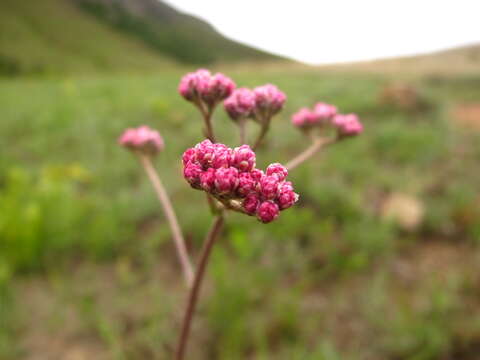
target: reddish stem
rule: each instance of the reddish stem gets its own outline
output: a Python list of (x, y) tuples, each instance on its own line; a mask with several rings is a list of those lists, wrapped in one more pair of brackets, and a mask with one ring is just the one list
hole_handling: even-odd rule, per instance
[(175, 360), (183, 360), (184, 358), (190, 333), (192, 320), (195, 310), (205, 272), (213, 246), (220, 232), (224, 222), (223, 214), (219, 214), (216, 218), (204, 242), (197, 270), (195, 276), (193, 286), (190, 291), (188, 301), (183, 320), (182, 327), (175, 355)]

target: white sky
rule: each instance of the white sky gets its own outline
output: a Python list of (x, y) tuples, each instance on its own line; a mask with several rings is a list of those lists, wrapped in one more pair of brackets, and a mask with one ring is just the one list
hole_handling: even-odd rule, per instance
[(283, 55), (305, 62), (314, 64), (362, 60), (428, 52), (470, 43), (480, 42), (480, 0), (306, 0), (166, 0), (169, 4), (184, 12), (198, 16), (210, 22), (216, 29), (229, 38), (278, 54)]

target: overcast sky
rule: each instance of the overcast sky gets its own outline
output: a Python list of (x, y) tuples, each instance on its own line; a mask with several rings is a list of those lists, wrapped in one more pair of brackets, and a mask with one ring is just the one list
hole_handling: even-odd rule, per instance
[(432, 51), (465, 44), (480, 42), (480, 0), (289, 0), (166, 0), (169, 4), (184, 12), (198, 16), (210, 22), (215, 28), (228, 37), (280, 55), (284, 55), (305, 62), (314, 64), (361, 60), (413, 54)]

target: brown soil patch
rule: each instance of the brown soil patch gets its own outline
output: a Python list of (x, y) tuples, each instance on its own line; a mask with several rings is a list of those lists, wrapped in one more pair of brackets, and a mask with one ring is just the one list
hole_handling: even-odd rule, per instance
[(466, 128), (475, 130), (480, 131), (480, 103), (472, 103), (470, 104), (462, 104), (458, 105), (453, 109), (452, 114), (452, 118), (456, 124)]

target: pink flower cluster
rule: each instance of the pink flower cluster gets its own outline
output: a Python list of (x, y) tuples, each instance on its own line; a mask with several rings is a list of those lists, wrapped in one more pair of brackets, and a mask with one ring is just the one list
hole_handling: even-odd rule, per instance
[(245, 213), (251, 215), (256, 215), (261, 222), (268, 223), (276, 219), (281, 211), (291, 207), (298, 199), (298, 195), (295, 193), (291, 182), (285, 180), (288, 174), (287, 169), (280, 164), (275, 163), (268, 166), (265, 173), (256, 168), (256, 156), (249, 146), (245, 145), (232, 149), (223, 144), (213, 142), (205, 140), (192, 148), (187, 149), (183, 155), (184, 177), (191, 186), (196, 189), (202, 189), (224, 203), (233, 200), (240, 202)]
[(255, 98), (255, 104), (256, 110), (257, 120), (261, 121), (268, 120), (274, 115), (278, 113), (283, 107), (283, 106), (286, 101), (286, 95), (281, 91), (274, 85), (270, 84), (265, 85), (256, 87), (253, 91)]
[(231, 96), (224, 101), (224, 107), (231, 119), (236, 120), (248, 118), (250, 116), (251, 116), (255, 108), (255, 95), (251, 89), (245, 88), (239, 88), (234, 90)]
[(224, 101), (224, 106), (226, 111), (233, 120), (237, 120), (241, 118), (254, 117), (258, 121), (268, 121), (283, 108), (283, 106), (286, 100), (286, 95), (274, 85), (270, 84), (256, 87), (252, 90), (245, 88), (240, 88), (234, 91), (230, 97)]
[(340, 136), (351, 136), (359, 134), (363, 131), (363, 125), (356, 114), (350, 114), (342, 115), (344, 114), (339, 114), (334, 117), (333, 122), (334, 125), (338, 130)]
[(154, 155), (160, 151), (164, 149), (164, 143), (162, 138), (159, 132), (150, 128), (147, 126), (141, 126), (137, 128), (130, 128), (125, 130), (118, 140), (119, 144), (131, 150), (138, 151), (148, 155)]
[(326, 125), (332, 125), (337, 131), (339, 136), (351, 136), (359, 134), (363, 131), (363, 126), (358, 118), (358, 116), (354, 114), (349, 114), (345, 115), (337, 113), (337, 109), (335, 106), (325, 103), (320, 102), (315, 105), (313, 109), (310, 109), (306, 107), (302, 108), (292, 116), (292, 124), (304, 130), (309, 130), (315, 127)]
[(186, 74), (181, 80), (178, 89), (179, 93), (187, 100), (199, 104), (204, 103), (210, 108), (214, 107), (219, 102), (225, 99), (231, 95), (236, 86), (232, 80), (221, 73), (217, 73), (213, 75), (207, 69), (200, 69), (194, 72)]
[(310, 127), (315, 126), (322, 125), (326, 123), (332, 119), (337, 113), (337, 108), (332, 105), (320, 102), (314, 106), (313, 110), (306, 107), (301, 108), (299, 111), (292, 116), (292, 122), (295, 126), (304, 128), (305, 127)]

